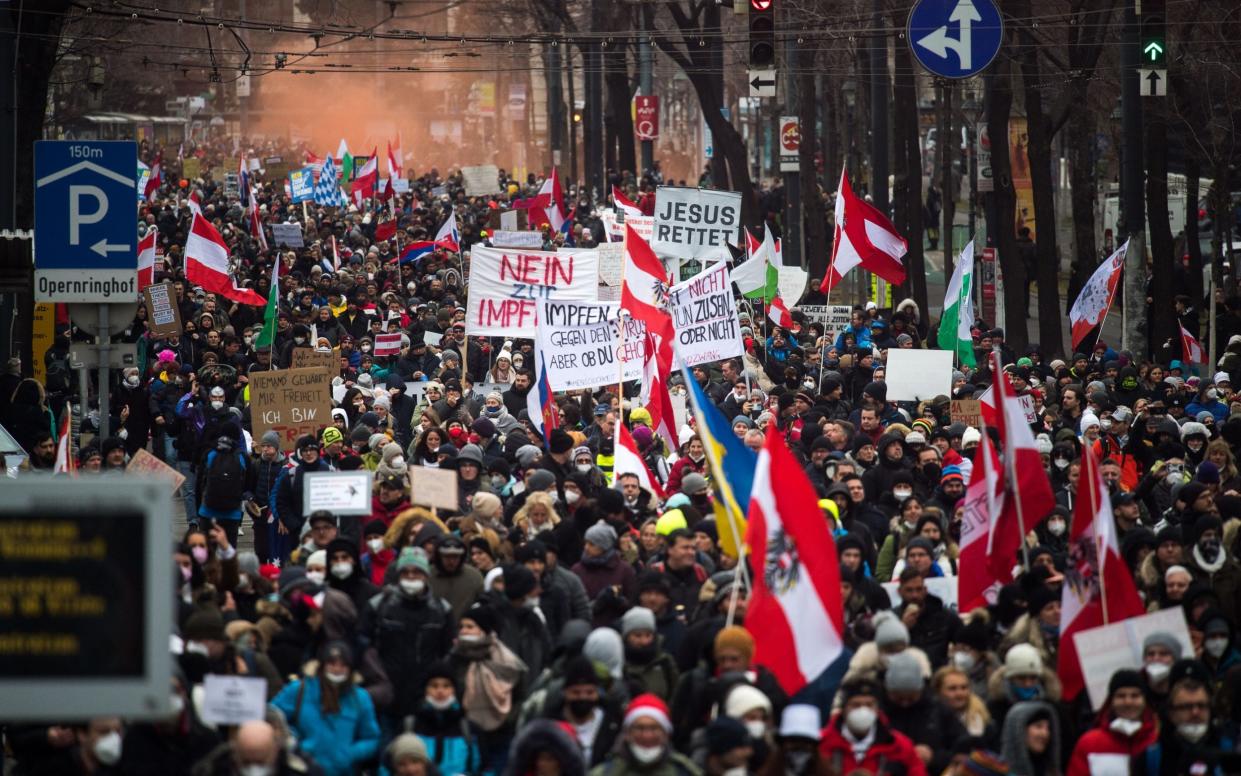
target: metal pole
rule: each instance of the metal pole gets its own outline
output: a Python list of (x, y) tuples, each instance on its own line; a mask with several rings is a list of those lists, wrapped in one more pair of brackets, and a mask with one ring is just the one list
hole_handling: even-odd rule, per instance
[[(782, 243), (782, 265), (787, 266), (802, 266), (802, 215), (800, 169), (783, 173), (786, 194), (785, 221), (785, 234)], [(799, 62), (797, 37), (790, 35), (785, 39), (785, 97), (787, 114), (800, 117), (796, 70)], [(778, 122), (777, 131), (783, 131)]]
[[(650, 37), (644, 34), (640, 39), (639, 46), (639, 67), (640, 71), (639, 82), (642, 95), (649, 96), (653, 94), (653, 55)], [(653, 170), (653, 140), (642, 140), (640, 144), (641, 160), (641, 168), (638, 178), (643, 173)], [(642, 28), (644, 32), (649, 30), (649, 21), (645, 5), (640, 10)]]
[(872, 26), (875, 32), (870, 44), (872, 135), (872, 203), (884, 216), (889, 216), (888, 176), (889, 172), (888, 135), (888, 106), (891, 101), (888, 86), (887, 42), (882, 0), (873, 0)]
[(1137, 0), (1126, 0), (1124, 15), (1123, 44), (1121, 50), (1121, 88), (1123, 143), (1122, 152), (1122, 201), (1124, 217), (1124, 230), (1131, 238), (1130, 248), (1126, 255), (1124, 277), (1124, 304), (1125, 324), (1122, 339), (1122, 346), (1139, 359), (1146, 355), (1145, 337), (1139, 328), (1146, 318), (1145, 293), (1145, 233), (1142, 107), (1140, 94), (1139, 73), (1140, 22)]
[(98, 318), (99, 334), (99, 342), (97, 350), (99, 361), (99, 403), (100, 421), (99, 436), (101, 440), (109, 436), (109, 426), (110, 416), (109, 397), (110, 389), (109, 382), (110, 336), (109, 303), (99, 304)]

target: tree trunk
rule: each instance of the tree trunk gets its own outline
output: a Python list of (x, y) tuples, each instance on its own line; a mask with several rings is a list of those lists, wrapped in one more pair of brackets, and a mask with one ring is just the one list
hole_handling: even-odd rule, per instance
[(1027, 149), (1035, 211), (1035, 223), (1039, 228), (1036, 237), (1036, 278), (1038, 293), (1037, 319), (1041, 350), (1046, 358), (1063, 356), (1061, 318), (1059, 312), (1059, 259), (1056, 243), (1056, 224), (1052, 169), (1051, 137), (1046, 114), (1044, 110), (1038, 49), (1035, 45), (1032, 36), (1027, 32), (1022, 35), (1026, 39), (1021, 60), (1029, 141)]
[(955, 190), (953, 184), (952, 162), (958, 143), (952, 124), (954, 87), (952, 81), (948, 81), (941, 86), (939, 106), (939, 120), (937, 149), (940, 160), (942, 223), (941, 234), (942, 260), (945, 288), (954, 270), (953, 230), (955, 218)]
[(1192, 299), (1196, 300), (1195, 304), (1200, 305), (1204, 297), (1202, 274), (1203, 259), (1200, 242), (1200, 234), (1198, 224), (1199, 196), (1198, 192), (1201, 182), (1199, 158), (1191, 151), (1186, 153), (1186, 186), (1185, 221), (1186, 253), (1189, 257), (1188, 267), (1185, 268), (1187, 285)]
[(1148, 233), (1150, 241), (1148, 246), (1152, 260), (1151, 301), (1148, 318), (1150, 327), (1148, 336), (1149, 348), (1153, 351), (1178, 333), (1174, 311), (1174, 254), (1173, 239), (1168, 216), (1168, 199), (1167, 114), (1161, 105), (1147, 105), (1145, 112), (1146, 140), (1144, 145), (1146, 154), (1146, 188)]
[(987, 88), (987, 116), (994, 184), (993, 195), (995, 222), (988, 224), (1003, 275), (1005, 308), (1004, 326), (1006, 343), (1017, 352), (1029, 345), (1023, 295), (1025, 271), (1017, 251), (1014, 231), (1016, 200), (1011, 174), (1011, 164), (1009, 153), (1008, 127), (1013, 97), (1011, 83), (1011, 64), (1006, 60), (997, 60)]
[(606, 55), (606, 61), (611, 63), (606, 75), (606, 85), (609, 101), (609, 110), (616, 148), (615, 155), (609, 154), (609, 162), (614, 172), (628, 171), (638, 173), (638, 164), (635, 147), (633, 119), (630, 108), (631, 100), (630, 84), (626, 69), (624, 49), (618, 46), (609, 46), (618, 50)]
[(1075, 251), (1064, 309), (1067, 314), (1078, 294), (1098, 264), (1099, 254), (1095, 234), (1096, 181), (1094, 166), (1094, 118), (1089, 110), (1073, 111), (1068, 123), (1068, 142), (1070, 157), (1070, 175)]
[(928, 309), (925, 261), (923, 247), (924, 222), (921, 183), (921, 157), (916, 86), (912, 56), (907, 46), (898, 44), (895, 48), (893, 122), (895, 156), (893, 165), (894, 179), (893, 202), (903, 220), (896, 224), (909, 243), (909, 251), (904, 258), (907, 276), (901, 292), (912, 295), (924, 315)]
[[(803, 244), (804, 248), (803, 261), (811, 277), (822, 277), (826, 267), (826, 232), (825, 211), (815, 167), (815, 155), (823, 148), (818, 131), (817, 117), (819, 104), (816, 98), (815, 55), (813, 48), (806, 46), (798, 46), (798, 102), (797, 109), (801, 132), (799, 151), (799, 173), (801, 189)], [(790, 299), (785, 302), (791, 305), (800, 301)]]

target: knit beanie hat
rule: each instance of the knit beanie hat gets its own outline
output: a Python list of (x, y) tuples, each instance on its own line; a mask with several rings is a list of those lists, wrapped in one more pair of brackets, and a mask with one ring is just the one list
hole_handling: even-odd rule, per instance
[(972, 776), (1006, 776), (1011, 772), (1008, 764), (996, 753), (980, 749), (971, 752), (968, 758), (962, 765), (963, 772)]
[(884, 684), (886, 689), (893, 692), (920, 692), (923, 688), (924, 679), (922, 673), (921, 665), (915, 656), (908, 651), (891, 656), (884, 677)]
[(429, 577), (431, 573), (429, 561), (425, 551), (419, 547), (406, 547), (402, 549), (397, 561), (397, 570), (399, 572), (407, 568), (413, 568), (419, 570), (425, 575)]
[(403, 733), (395, 738), (389, 746), (388, 751), (389, 758), (394, 766), (410, 759), (423, 763), (430, 763), (426, 746), (422, 739), (414, 733)]
[(621, 631), (623, 636), (627, 636), (631, 633), (637, 631), (656, 631), (656, 620), (653, 612), (645, 607), (637, 606), (628, 610), (621, 619)]
[(734, 649), (739, 651), (744, 655), (747, 662), (751, 661), (754, 650), (754, 640), (752, 636), (744, 627), (734, 625), (723, 628), (715, 637), (713, 648), (713, 655), (718, 656), (722, 649)]
[(505, 584), (505, 594), (509, 601), (514, 601), (525, 598), (536, 588), (537, 582), (533, 573), (523, 565), (515, 563), (503, 566), (503, 576)]
[(1122, 688), (1136, 688), (1145, 694), (1147, 687), (1142, 673), (1136, 670), (1130, 669), (1119, 669), (1113, 673), (1108, 686), (1108, 694), (1110, 698), (1116, 691)]
[(708, 754), (720, 756), (740, 747), (751, 746), (751, 741), (748, 732), (743, 723), (730, 716), (719, 716), (707, 726), (705, 733)]
[(497, 615), (491, 607), (484, 605), (475, 605), (462, 614), (461, 619), (468, 619), (473, 621), (480, 629), (489, 634), (494, 633), (497, 623)]
[(772, 704), (770, 700), (764, 693), (754, 686), (745, 683), (736, 685), (728, 694), (724, 704), (724, 712), (727, 716), (737, 719), (741, 719), (748, 713), (756, 709), (764, 709), (769, 715), (772, 711)]
[(1183, 646), (1180, 640), (1167, 631), (1158, 631), (1148, 635), (1144, 640), (1142, 645), (1143, 655), (1151, 646), (1162, 646), (1174, 655), (1174, 660), (1180, 660), (1183, 652)]
[(585, 535), (585, 540), (606, 552), (612, 550), (616, 543), (617, 538), (614, 530), (606, 522), (600, 521), (586, 530)]
[(908, 645), (910, 641), (910, 635), (905, 625), (892, 612), (882, 612), (874, 617), (875, 629), (874, 641), (880, 649), (898, 644)]

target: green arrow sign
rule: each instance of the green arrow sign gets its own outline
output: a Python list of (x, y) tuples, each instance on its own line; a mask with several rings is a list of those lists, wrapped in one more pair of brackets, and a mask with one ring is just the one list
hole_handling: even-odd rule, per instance
[(1144, 53), (1149, 55), (1151, 61), (1154, 62), (1165, 52), (1163, 48), (1157, 41), (1149, 42), (1144, 49)]

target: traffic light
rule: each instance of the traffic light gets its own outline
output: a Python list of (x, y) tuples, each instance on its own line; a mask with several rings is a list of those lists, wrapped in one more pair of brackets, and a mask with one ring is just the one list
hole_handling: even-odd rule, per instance
[(1164, 68), (1166, 64), (1166, 27), (1164, 17), (1156, 15), (1149, 16), (1143, 15), (1142, 20), (1140, 46), (1140, 60), (1143, 68)]
[(775, 64), (775, 43), (774, 0), (749, 0), (749, 17), (748, 21), (749, 39), (749, 66), (754, 67), (768, 67)]

